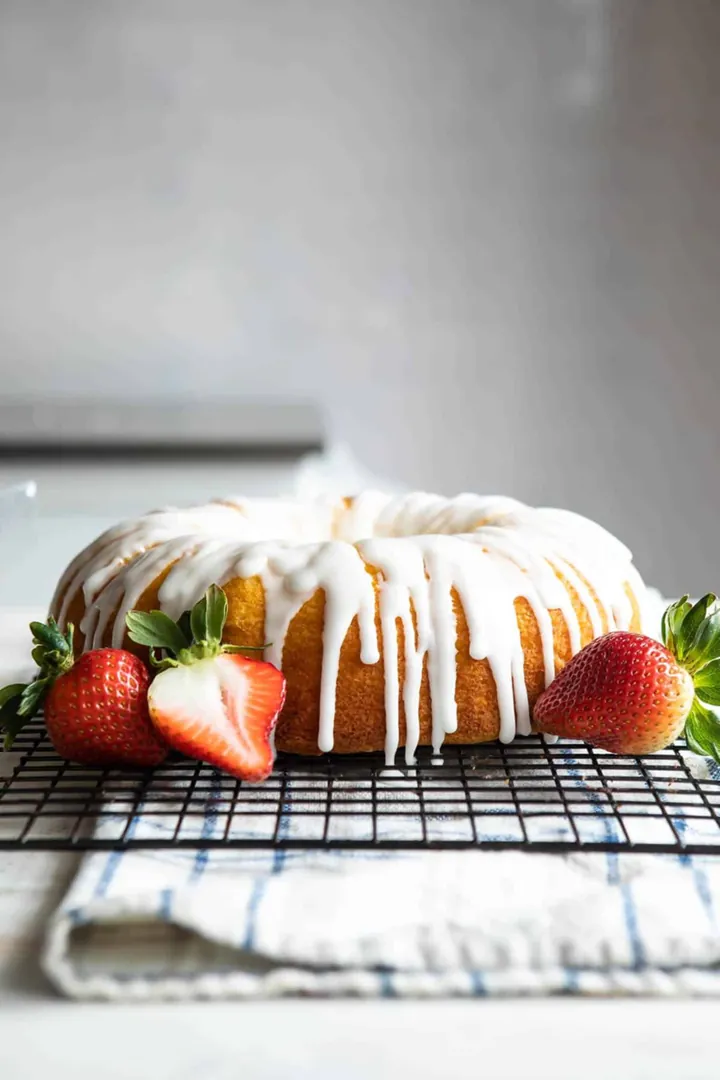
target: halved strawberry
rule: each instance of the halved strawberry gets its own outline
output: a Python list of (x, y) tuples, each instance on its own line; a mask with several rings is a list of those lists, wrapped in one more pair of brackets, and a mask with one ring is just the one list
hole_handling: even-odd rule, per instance
[(285, 697), (285, 679), (281, 672), (271, 664), (237, 655), (220, 655), (214, 658), (201, 660), (191, 665), (172, 668), (158, 674), (149, 689), (148, 699), (151, 721), (162, 736), (173, 748), (189, 756), (203, 760), (247, 781), (262, 781), (272, 772), (274, 757), (270, 738)]
[[(151, 662), (161, 669), (149, 688), (148, 702), (151, 721), (166, 742), (176, 750), (214, 765), (246, 781), (259, 782), (271, 773), (274, 760), (272, 734), (285, 698), (285, 677), (273, 665), (241, 655), (246, 649), (221, 643), (227, 613), (227, 600), (222, 590), (214, 584), (186, 619), (177, 624), (162, 612), (131, 612), (127, 617), (129, 635), (134, 642), (151, 647)], [(158, 659), (156, 649), (165, 649), (165, 659)], [(188, 629), (193, 639), (188, 641)]]

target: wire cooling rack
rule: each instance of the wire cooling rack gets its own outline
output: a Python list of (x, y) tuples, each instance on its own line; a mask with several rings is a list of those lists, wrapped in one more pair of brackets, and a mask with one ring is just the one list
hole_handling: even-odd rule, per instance
[(534, 735), (510, 744), (444, 748), (442, 763), (421, 749), (417, 765), (386, 770), (381, 755), (305, 758), (279, 754), (272, 777), (262, 785), (247, 785), (208, 766), (178, 757), (153, 770), (101, 769), (68, 763), (56, 755), (39, 720), (19, 735), (12, 753), (0, 754), (0, 850), (266, 847), (315, 849), (332, 848), (412, 849), (473, 847), (543, 851), (596, 850), (699, 854), (720, 853), (720, 781), (692, 767), (682, 746), (646, 758), (614, 757), (580, 743), (549, 745)]

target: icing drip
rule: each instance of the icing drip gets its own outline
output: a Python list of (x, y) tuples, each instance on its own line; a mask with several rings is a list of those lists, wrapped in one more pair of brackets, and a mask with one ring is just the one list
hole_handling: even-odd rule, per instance
[(432, 711), (431, 747), (437, 756), (447, 734), (457, 731), (457, 597), (464, 613), (471, 659), (487, 661), (495, 682), (502, 742), (531, 730), (521, 639), (515, 609), (516, 600), (527, 600), (539, 628), (546, 686), (556, 674), (551, 610), (559, 611), (566, 625), (573, 654), (581, 647), (581, 629), (568, 589), (572, 589), (587, 613), (593, 636), (630, 625), (633, 607), (624, 589), (627, 582), (641, 604), (646, 593), (626, 547), (599, 526), (571, 512), (530, 508), (509, 498), (465, 495), (450, 499), (418, 493), (399, 498), (369, 491), (346, 503), (230, 499), (185, 511), (163, 510), (121, 525), (103, 535), (71, 564), (59, 585), (53, 607), (64, 624), (74, 597), (82, 590), (86, 611), (81, 625), (87, 648), (100, 646), (110, 634), (114, 647), (123, 644), (125, 616), (161, 574), (166, 573), (158, 592), (158, 605), (175, 619), (196, 602), (211, 583), (259, 577), (264, 587), (266, 658), (281, 668), (284, 644), (292, 620), (318, 589), (324, 592), (323, 656), (320, 691), (318, 745), (323, 752), (333, 749), (337, 683), (343, 645), (355, 619), (359, 627), (361, 663), (384, 665), (387, 765), (394, 763), (405, 721), (405, 762), (413, 764), (420, 737), (420, 706), (423, 671), (427, 669)]
[(390, 544), (369, 540), (359, 543), (358, 548), (364, 559), (381, 572), (378, 590), (385, 672), (386, 739), (385, 744), (386, 762), (393, 762), (399, 743), (400, 721), (397, 621), (402, 623), (405, 668), (402, 696), (406, 725), (405, 761), (413, 765), (420, 735), (419, 718), (421, 684), (424, 660), (431, 640), (431, 619), (425, 565), (421, 546), (399, 537)]

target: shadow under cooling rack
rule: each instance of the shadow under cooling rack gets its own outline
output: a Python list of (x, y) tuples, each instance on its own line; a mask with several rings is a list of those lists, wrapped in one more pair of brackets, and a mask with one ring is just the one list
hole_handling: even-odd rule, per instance
[(534, 735), (506, 746), (444, 747), (442, 763), (433, 760), (429, 750), (419, 752), (417, 765), (386, 770), (380, 755), (309, 758), (279, 755), (272, 777), (262, 785), (247, 785), (210, 767), (180, 757), (148, 771), (93, 768), (69, 763), (55, 755), (41, 721), (35, 721), (18, 738), (12, 753), (0, 754), (0, 850), (61, 849), (92, 850), (154, 848), (345, 848), (404, 849), (472, 847), (540, 851), (596, 850), (701, 854), (720, 853), (720, 780), (692, 775), (681, 746), (644, 758), (614, 757), (577, 742), (550, 746)]

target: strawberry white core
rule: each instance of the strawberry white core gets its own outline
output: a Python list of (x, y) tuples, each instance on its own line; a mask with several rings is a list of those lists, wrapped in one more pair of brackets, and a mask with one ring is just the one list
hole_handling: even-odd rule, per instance
[(250, 687), (248, 669), (239, 667), (232, 656), (221, 655), (214, 658), (198, 661), (190, 666), (171, 668), (157, 675), (149, 688), (148, 701), (155, 724), (163, 731), (162, 717), (172, 718), (173, 724), (181, 724), (185, 738), (201, 740), (208, 727), (230, 746), (235, 746), (245, 755), (254, 755), (254, 747), (243, 724), (243, 719)]

